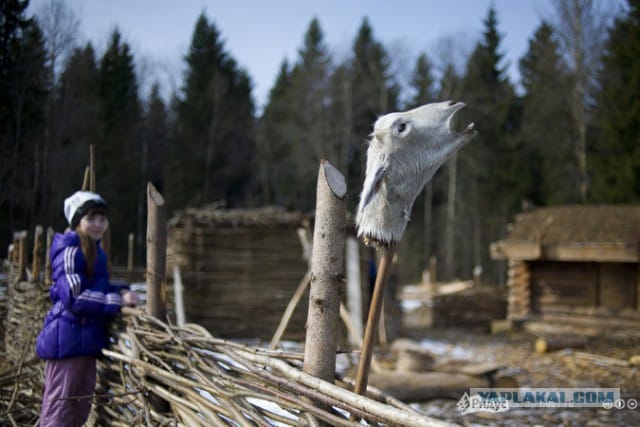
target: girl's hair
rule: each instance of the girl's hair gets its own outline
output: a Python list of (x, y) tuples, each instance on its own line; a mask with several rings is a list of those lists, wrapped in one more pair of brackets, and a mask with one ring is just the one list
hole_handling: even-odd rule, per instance
[(79, 230), (78, 229), (77, 233), (80, 238), (80, 247), (84, 257), (86, 265), (86, 274), (89, 278), (93, 277), (94, 267), (96, 262), (97, 254), (97, 242), (94, 240), (87, 234)]
[[(80, 232), (79, 223), (75, 230), (80, 238), (80, 247), (84, 257), (86, 265), (86, 273), (87, 277), (92, 278), (97, 256), (97, 242), (90, 237), (89, 235), (81, 231)], [(99, 205), (91, 207), (85, 215), (106, 215), (107, 211), (105, 207)]]

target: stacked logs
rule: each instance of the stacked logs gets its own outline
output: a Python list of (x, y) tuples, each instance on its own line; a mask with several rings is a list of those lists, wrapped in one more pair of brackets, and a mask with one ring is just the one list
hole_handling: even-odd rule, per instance
[(530, 287), (531, 277), (528, 265), (524, 261), (508, 260), (508, 277), (507, 281), (508, 291), (508, 300), (507, 317), (509, 320), (516, 321), (527, 319), (530, 313), (531, 294)]
[(474, 287), (455, 293), (438, 295), (434, 298), (433, 311), (433, 325), (436, 327), (461, 327), (481, 331), (490, 331), (491, 327), (491, 322), (496, 319), (504, 319), (506, 312), (506, 301), (503, 292), (499, 289), (484, 287)]

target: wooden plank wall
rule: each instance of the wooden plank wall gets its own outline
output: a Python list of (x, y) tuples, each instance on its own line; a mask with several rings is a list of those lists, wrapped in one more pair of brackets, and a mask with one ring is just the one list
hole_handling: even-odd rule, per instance
[(565, 262), (531, 262), (531, 282), (532, 312), (539, 312), (540, 308), (545, 306), (554, 307), (569, 307), (573, 306), (586, 307), (595, 307), (597, 303), (597, 264), (593, 263)]
[(537, 314), (545, 309), (565, 308), (570, 310), (577, 307), (586, 308), (600, 308), (613, 310), (622, 309), (637, 309), (637, 300), (638, 266), (633, 263), (534, 262), (530, 263), (531, 273), (532, 311)]

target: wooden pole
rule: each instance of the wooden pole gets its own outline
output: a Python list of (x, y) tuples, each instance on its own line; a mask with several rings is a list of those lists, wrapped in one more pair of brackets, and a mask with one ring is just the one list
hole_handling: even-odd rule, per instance
[(28, 256), (27, 255), (28, 250), (27, 246), (27, 242), (28, 232), (26, 230), (18, 232), (18, 269), (16, 279), (20, 281), (24, 280), (25, 276), (27, 261)]
[(176, 322), (177, 326), (182, 327), (186, 322), (186, 318), (184, 305), (183, 298), (183, 284), (181, 276), (180, 268), (178, 265), (174, 265), (173, 269), (174, 291), (175, 308), (176, 316)]
[(148, 210), (147, 225), (147, 264), (146, 268), (147, 296), (146, 310), (148, 314), (159, 319), (163, 320), (165, 316), (166, 300), (165, 286), (166, 252), (167, 241), (166, 228), (166, 213), (164, 199), (151, 183), (147, 184), (147, 206)]
[(85, 169), (84, 173), (82, 186), (81, 189), (83, 191), (88, 191), (90, 184), (90, 172), (91, 170), (89, 166), (88, 165)]
[(312, 246), (307, 227), (298, 227), (297, 232), (303, 251), (302, 257), (307, 261), (308, 268), (287, 306), (285, 310), (278, 326), (270, 342), (269, 348), (274, 349), (276, 348), (286, 329), (293, 313), (309, 284), (311, 272), (311, 258)]
[(384, 288), (388, 280), (395, 248), (395, 243), (388, 246), (383, 247), (383, 253), (381, 258), (369, 311), (361, 353), (356, 376), (356, 382), (354, 390), (356, 394), (365, 395), (368, 379), (369, 369), (371, 362), (372, 352), (383, 300)]
[[(360, 269), (359, 242), (353, 237), (348, 237), (346, 241), (346, 259), (347, 281), (347, 305), (351, 318), (351, 323), (354, 329), (354, 334), (350, 334), (351, 338), (357, 337), (360, 342), (363, 334), (362, 307), (362, 289)], [(360, 345), (351, 339), (351, 343), (356, 345)]]
[(127, 265), (127, 281), (129, 284), (132, 283), (133, 279), (134, 257), (134, 233), (129, 233), (128, 238), (128, 242)]
[(311, 272), (308, 270), (303, 277), (288, 304), (285, 310), (278, 326), (270, 342), (269, 349), (276, 349), (284, 333), (292, 315), (300, 300), (304, 294), (310, 282), (310, 276)]
[(40, 279), (40, 275), (42, 264), (42, 259), (43, 241), (43, 237), (44, 231), (42, 226), (38, 225), (35, 229), (34, 238), (34, 243), (32, 259), (32, 283), (38, 283)]
[(344, 268), (346, 209), (346, 183), (343, 175), (326, 160), (321, 160), (317, 183), (316, 209), (311, 266), (309, 304), (303, 368), (304, 372), (332, 383), (335, 379), (335, 366), (338, 336), (340, 301), (345, 274)]
[(90, 146), (90, 163), (89, 168), (90, 172), (89, 174), (90, 178), (89, 181), (89, 189), (91, 192), (95, 192), (95, 186), (96, 188), (95, 181), (95, 153), (94, 146), (92, 143)]
[[(165, 288), (167, 232), (166, 219), (166, 209), (164, 199), (150, 181), (147, 186), (147, 252), (146, 281), (147, 293), (146, 310), (147, 314), (164, 321), (166, 317), (166, 292)], [(157, 394), (151, 394), (149, 398), (151, 407), (159, 413), (165, 413), (169, 408), (169, 403)]]
[(52, 271), (51, 266), (50, 251), (53, 238), (55, 233), (52, 227), (48, 227), (47, 230), (46, 242), (45, 259), (45, 278), (44, 280), (45, 286), (49, 287), (52, 282)]

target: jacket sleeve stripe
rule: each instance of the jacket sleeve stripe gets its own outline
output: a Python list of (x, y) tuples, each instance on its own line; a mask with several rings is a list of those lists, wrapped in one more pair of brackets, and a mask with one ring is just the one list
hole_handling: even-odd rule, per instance
[(77, 302), (83, 301), (99, 303), (99, 304), (120, 305), (120, 295), (112, 293), (105, 294), (101, 292), (97, 291), (86, 290), (77, 298)]
[(70, 288), (73, 297), (76, 298), (79, 294), (81, 290), (81, 281), (79, 275), (75, 273), (75, 257), (78, 247), (67, 247), (64, 251), (64, 268), (66, 275)]

